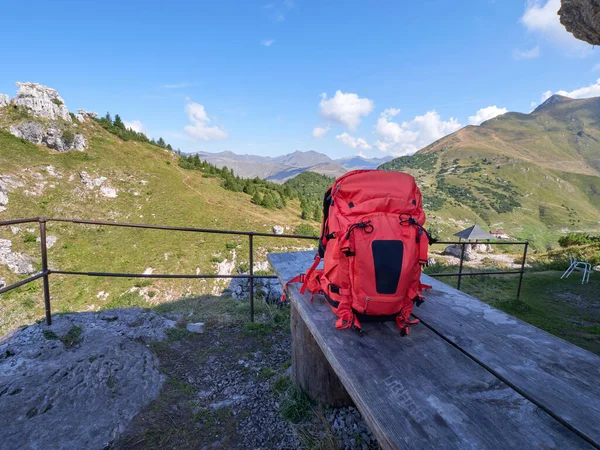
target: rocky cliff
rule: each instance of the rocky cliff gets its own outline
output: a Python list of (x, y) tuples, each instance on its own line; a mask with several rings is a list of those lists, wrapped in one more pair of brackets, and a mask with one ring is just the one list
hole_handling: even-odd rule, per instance
[[(18, 89), (16, 97), (11, 100), (6, 94), (0, 94), (0, 109), (12, 109), (12, 114), (20, 120), (15, 123), (8, 123), (4, 126), (10, 133), (21, 139), (59, 151), (77, 150), (82, 151), (87, 148), (87, 140), (84, 134), (78, 131), (78, 125), (73, 123), (73, 119), (66, 106), (63, 99), (56, 90), (36, 83), (24, 82), (17, 82)], [(79, 114), (75, 116), (79, 122), (83, 122), (96, 115), (93, 113), (89, 113), (83, 110), (79, 110)]]
[(567, 30), (572, 33), (575, 37), (592, 45), (600, 45), (600, 2), (597, 0), (562, 0), (559, 12), (560, 20)]

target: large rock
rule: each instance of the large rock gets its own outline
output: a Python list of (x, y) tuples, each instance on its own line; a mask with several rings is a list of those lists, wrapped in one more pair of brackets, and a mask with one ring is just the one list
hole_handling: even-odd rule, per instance
[(8, 95), (4, 94), (0, 94), (0, 107), (4, 107), (9, 105), (10, 103), (10, 99)]
[(562, 0), (562, 5), (558, 12), (560, 17), (560, 21), (568, 31), (572, 33), (576, 38), (595, 46), (600, 45), (600, 3), (596, 0)]
[(12, 249), (12, 242), (7, 239), (0, 239), (0, 264), (8, 266), (9, 270), (17, 274), (31, 274), (35, 272), (33, 265), (33, 258), (21, 253), (13, 252)]
[(18, 125), (9, 127), (9, 132), (17, 137), (38, 145), (42, 144), (49, 148), (62, 152), (74, 149), (82, 151), (87, 147), (87, 141), (84, 135), (78, 133), (74, 133), (70, 130), (66, 130), (62, 128), (55, 123), (53, 123), (46, 127), (42, 124), (34, 121), (24, 121)]
[(31, 326), (0, 339), (0, 421), (2, 425), (2, 448), (24, 448), (99, 449), (108, 448), (141, 409), (158, 396), (165, 378), (159, 370), (159, 361), (149, 348), (150, 342), (164, 339), (171, 322), (153, 313), (144, 313), (141, 307), (95, 313), (66, 314), (55, 318), (51, 327), (41, 324)]
[(0, 207), (5, 207), (8, 203), (9, 199), (8, 198), (8, 194), (6, 190), (0, 185)]
[(277, 225), (275, 225), (271, 228), (273, 228), (273, 233), (276, 235), (280, 235), (284, 234), (284, 227)]
[[(443, 252), (442, 254), (457, 257), (455, 258), (460, 258), (461, 256), (462, 250), (461, 246), (457, 245), (451, 245), (447, 247), (446, 247)], [(472, 258), (470, 252), (470, 246), (468, 243), (465, 247), (464, 258), (465, 261), (470, 261)]]
[(52, 120), (61, 119), (70, 123), (72, 120), (62, 98), (55, 90), (37, 83), (24, 82), (17, 82), (16, 84), (19, 88), (17, 93), (17, 97), (12, 101), (14, 105), (23, 107), (30, 111), (35, 116)]
[(79, 122), (83, 122), (96, 118), (99, 114), (95, 112), (89, 112), (85, 110), (81, 109), (79, 109), (77, 114), (76, 117)]

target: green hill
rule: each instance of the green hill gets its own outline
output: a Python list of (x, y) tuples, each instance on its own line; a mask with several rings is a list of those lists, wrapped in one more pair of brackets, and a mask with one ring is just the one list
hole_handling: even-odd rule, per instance
[[(5, 211), (0, 212), (0, 220), (39, 216), (75, 218), (194, 227), (271, 232), (274, 225), (285, 226), (288, 234), (301, 224), (317, 225), (300, 219), (300, 201), (290, 199), (285, 207), (268, 209), (253, 203), (251, 194), (224, 189), (222, 177), (196, 170), (187, 170), (179, 166), (179, 156), (165, 148), (138, 140), (124, 140), (105, 129), (100, 121), (90, 120), (74, 125), (55, 120), (52, 124), (84, 134), (90, 147), (83, 151), (58, 152), (15, 137), (4, 130), (24, 120), (32, 120), (47, 126), (51, 124), (49, 120), (31, 117), (26, 111), (9, 106), (0, 109), (0, 185), (7, 188), (9, 200)], [(130, 229), (49, 223), (48, 234), (57, 238), (49, 253), (49, 261), (52, 268), (61, 270), (104, 271), (140, 273), (150, 268), (156, 273), (216, 273), (218, 267), (227, 272), (248, 268), (247, 237)], [(137, 304), (150, 305), (192, 294), (219, 292), (225, 282), (206, 280), (145, 280), (55, 276), (51, 277), (52, 311), (78, 311)], [(43, 316), (41, 283), (37, 282), (2, 295), (0, 322), (0, 334), (19, 324), (28, 323)], [(0, 228), (0, 238), (12, 241), (12, 251), (32, 257), (34, 269), (39, 269), (40, 261), (37, 224)], [(266, 250), (309, 246), (308, 241), (255, 238), (255, 261), (266, 261)], [(15, 274), (4, 265), (0, 265), (0, 278), (9, 284), (28, 276)]]
[(479, 126), (468, 126), (439, 140), (411, 156), (398, 158), (382, 165), (381, 169), (406, 171), (415, 175), (422, 189), (431, 224), (444, 238), (474, 222), (487, 225), (490, 229), (502, 229), (512, 237), (531, 240), (535, 248), (544, 249), (556, 246), (558, 237), (570, 231), (597, 232), (600, 228), (600, 98), (577, 100), (554, 95), (530, 114), (508, 113), (487, 121)]

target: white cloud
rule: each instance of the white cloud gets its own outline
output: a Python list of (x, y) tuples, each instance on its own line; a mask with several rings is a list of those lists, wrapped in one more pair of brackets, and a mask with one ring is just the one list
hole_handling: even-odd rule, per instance
[(373, 110), (374, 104), (372, 100), (365, 98), (360, 98), (356, 93), (344, 93), (338, 90), (332, 98), (328, 99), (326, 93), (322, 93), (319, 105), (320, 115), (326, 119), (344, 125), (350, 130), (355, 130), (361, 122), (361, 116), (366, 116)]
[(560, 90), (554, 93), (549, 90), (543, 93), (541, 99), (541, 104), (554, 94), (556, 94), (576, 99), (596, 97), (600, 97), (600, 77), (596, 82), (588, 86), (582, 87), (569, 92), (570, 91)]
[(345, 132), (336, 136), (337, 141), (338, 140), (347, 146), (356, 149), (368, 150), (372, 149), (372, 146), (368, 144), (368, 142), (364, 139), (355, 137)]
[(540, 51), (539, 46), (536, 46), (528, 50), (523, 50), (515, 49), (513, 52), (513, 58), (517, 60), (523, 60), (532, 59), (536, 58), (540, 56)]
[(177, 83), (171, 84), (167, 84), (163, 85), (164, 88), (169, 89), (179, 89), (189, 87), (191, 87), (195, 85), (194, 83), (184, 81), (184, 82)]
[(321, 138), (331, 129), (328, 127), (316, 127), (313, 129), (312, 136), (315, 138)]
[(269, 47), (275, 43), (275, 40), (273, 39), (269, 39), (271, 40), (265, 40), (261, 41), (261, 45), (266, 46), (264, 47)]
[(559, 17), (557, 13), (560, 7), (560, 0), (529, 0), (525, 12), (521, 18), (521, 22), (526, 28), (530, 32), (538, 36), (543, 40), (555, 46), (560, 47), (572, 56), (585, 56), (591, 52), (592, 46), (576, 39), (572, 34), (568, 32), (560, 22)]
[(187, 134), (193, 138), (206, 141), (221, 140), (228, 137), (227, 133), (216, 125), (210, 126), (211, 119), (208, 116), (203, 105), (194, 102), (188, 99), (185, 110), (192, 125), (187, 125), (184, 129)]
[(463, 126), (454, 117), (444, 122), (437, 112), (433, 110), (427, 112), (421, 116), (417, 116), (412, 120), (400, 123), (390, 120), (399, 114), (400, 110), (396, 109), (386, 109), (381, 113), (375, 128), (375, 133), (380, 136), (376, 143), (377, 147), (384, 152), (390, 152), (396, 156), (411, 154), (437, 140), (457, 130)]
[(472, 125), (479, 125), (483, 122), (487, 120), (491, 119), (499, 115), (507, 113), (507, 108), (500, 108), (494, 105), (495, 106), (490, 106), (480, 109), (476, 112), (474, 116), (469, 116), (469, 123)]
[(137, 120), (132, 120), (134, 121), (123, 121), (123, 125), (124, 124), (126, 128), (131, 129), (134, 131), (142, 133), (147, 133), (147, 131), (145, 127), (141, 121)]

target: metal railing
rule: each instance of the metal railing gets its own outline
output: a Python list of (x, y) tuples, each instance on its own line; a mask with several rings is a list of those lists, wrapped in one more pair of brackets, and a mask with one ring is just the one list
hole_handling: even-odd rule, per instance
[[(41, 257), (42, 263), (41, 272), (10, 285), (0, 288), (0, 295), (34, 281), (43, 278), (43, 288), (46, 323), (50, 326), (52, 322), (51, 311), (49, 276), (53, 274), (80, 276), (128, 278), (183, 279), (249, 279), (250, 320), (254, 322), (254, 279), (276, 279), (276, 275), (254, 275), (254, 237), (259, 237), (318, 240), (319, 237), (282, 234), (275, 234), (247, 231), (220, 230), (188, 227), (179, 227), (143, 224), (139, 224), (73, 219), (35, 217), (26, 219), (2, 221), (0, 226), (5, 226), (29, 223), (39, 223)], [(150, 274), (130, 273), (70, 271), (49, 269), (46, 239), (46, 226), (47, 222), (56, 222), (117, 227), (175, 231), (216, 234), (222, 234), (242, 236), (247, 236), (249, 245), (249, 274), (228, 275), (208, 274)]]
[[(465, 276), (501, 275), (506, 275), (519, 274), (519, 279), (517, 291), (517, 299), (520, 298), (521, 289), (529, 242), (527, 241), (484, 241), (480, 242), (460, 241), (436, 241), (432, 244), (455, 245), (461, 245), (461, 251), (458, 273), (449, 273), (427, 274), (428, 275), (435, 278), (440, 277), (458, 277), (457, 288), (460, 292), (462, 277)], [(521, 262), (521, 266), (519, 270), (498, 271), (470, 272), (463, 272), (466, 245), (475, 245), (473, 244), (506, 245), (523, 245), (523, 254)]]
[[(49, 276), (53, 274), (64, 275), (102, 277), (134, 278), (175, 279), (249, 279), (249, 286), (250, 320), (254, 322), (254, 279), (276, 279), (276, 275), (254, 275), (254, 237), (260, 237), (319, 240), (318, 236), (310, 236), (262, 233), (263, 232), (222, 230), (186, 227), (181, 227), (88, 220), (37, 217), (32, 218), (4, 221), (0, 222), (0, 227), (28, 223), (39, 223), (41, 257), (42, 263), (41, 272), (10, 285), (0, 288), (0, 295), (34, 281), (43, 278), (43, 289), (46, 324), (52, 325)], [(249, 274), (226, 275), (210, 274), (151, 274), (108, 272), (70, 271), (49, 269), (46, 239), (46, 226), (47, 222), (56, 222), (115, 227), (175, 231), (244, 236), (248, 236), (249, 252)], [(458, 277), (457, 287), (460, 291), (462, 276), (505, 275), (520, 274), (517, 295), (518, 299), (520, 295), (528, 247), (528, 242), (502, 241), (493, 241), (484, 243), (495, 245), (524, 245), (523, 257), (520, 270), (507, 271), (463, 272), (464, 259), (466, 246), (474, 243), (466, 241), (436, 241), (435, 244), (454, 245), (461, 245), (461, 253), (458, 273), (450, 273), (428, 274), (433, 277)]]

